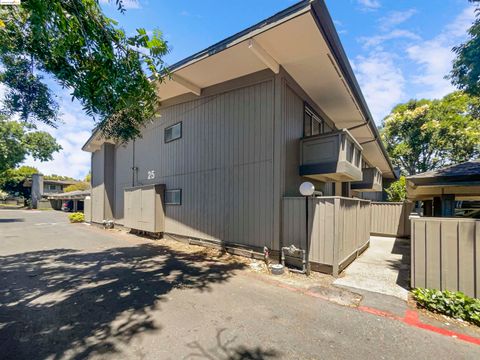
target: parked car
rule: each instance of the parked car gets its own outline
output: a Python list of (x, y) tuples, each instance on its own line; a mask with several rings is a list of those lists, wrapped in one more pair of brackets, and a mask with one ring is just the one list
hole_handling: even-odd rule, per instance
[(456, 212), (455, 216), (458, 217), (467, 218), (480, 219), (480, 209), (457, 209)]
[(66, 212), (70, 212), (73, 211), (73, 200), (66, 200), (62, 205), (61, 210)]

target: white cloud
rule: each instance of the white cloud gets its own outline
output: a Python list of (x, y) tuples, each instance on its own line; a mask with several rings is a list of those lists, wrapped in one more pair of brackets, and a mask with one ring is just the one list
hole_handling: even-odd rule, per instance
[(369, 37), (363, 37), (359, 38), (365, 47), (370, 47), (377, 46), (381, 44), (386, 41), (403, 38), (413, 40), (420, 40), (421, 38), (416, 34), (412, 32), (407, 30), (396, 29), (386, 33)]
[[(140, 9), (141, 7), (139, 0), (123, 0), (123, 7), (126, 9)], [(105, 4), (107, 4), (116, 5), (116, 4), (115, 0), (100, 0), (100, 3)]]
[(415, 9), (409, 9), (404, 11), (395, 11), (389, 12), (387, 16), (380, 18), (378, 21), (380, 29), (384, 31), (387, 31), (405, 22), (411, 18), (418, 11)]
[(451, 48), (465, 40), (467, 30), (474, 20), (474, 7), (466, 7), (451, 23), (447, 24), (440, 34), (431, 39), (415, 43), (410, 46), (406, 50), (409, 58), (417, 65), (418, 73), (412, 77), (411, 81), (415, 84), (422, 86), (423, 90), (416, 94), (417, 97), (436, 98), (441, 97), (454, 90), (449, 80), (445, 79), (451, 69), (452, 63), (455, 56)]
[(41, 172), (45, 174), (55, 174), (68, 176), (79, 179), (83, 179), (90, 169), (90, 154), (81, 150), (81, 148), (91, 135), (91, 130), (93, 127), (93, 120), (82, 113), (78, 105), (64, 98), (67, 96), (63, 94), (61, 106), (63, 113), (61, 117), (63, 124), (59, 124), (57, 129), (52, 128), (42, 124), (38, 125), (38, 130), (46, 131), (56, 138), (57, 142), (64, 148), (59, 152), (54, 154), (52, 161), (45, 162), (41, 162), (28, 157), (23, 165), (35, 166)]
[(381, 7), (381, 4), (379, 0), (357, 0), (357, 2), (361, 5), (364, 10), (375, 10)]
[(393, 106), (401, 102), (405, 95), (405, 78), (402, 72), (395, 63), (395, 58), (392, 54), (382, 51), (371, 52), (368, 56), (358, 56), (353, 62), (353, 67), (367, 102), (372, 112), (373, 117), (377, 124), (380, 124), (381, 120), (389, 113)]

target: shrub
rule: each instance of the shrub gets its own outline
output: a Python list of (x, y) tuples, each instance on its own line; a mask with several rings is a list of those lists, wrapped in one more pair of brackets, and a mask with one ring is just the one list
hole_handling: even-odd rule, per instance
[(0, 200), (6, 200), (8, 197), (8, 193), (2, 190), (0, 190)]
[(80, 223), (85, 221), (85, 217), (83, 213), (79, 212), (77, 212), (70, 214), (68, 217), (71, 223)]
[(390, 186), (385, 190), (387, 194), (387, 200), (391, 202), (401, 202), (406, 200), (407, 193), (406, 190), (406, 178), (405, 176), (401, 176), (398, 180), (390, 184)]
[(455, 292), (446, 290), (442, 291), (431, 289), (425, 289), (417, 288), (412, 290), (413, 296), (416, 301), (420, 306), (437, 313), (443, 314), (454, 318), (463, 320), (474, 324), (480, 327), (480, 299), (470, 297), (461, 292)]

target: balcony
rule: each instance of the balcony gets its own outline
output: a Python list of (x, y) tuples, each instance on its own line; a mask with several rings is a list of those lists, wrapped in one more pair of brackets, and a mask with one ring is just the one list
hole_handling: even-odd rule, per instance
[(378, 192), (382, 191), (382, 179), (383, 179), (381, 171), (375, 167), (368, 168), (362, 168), (363, 177), (362, 181), (352, 182), (351, 185), (351, 189), (356, 191), (367, 192)]
[(361, 165), (362, 159), (362, 147), (352, 136), (346, 129), (335, 132), (312, 136), (301, 139), (300, 150), (300, 175), (306, 177), (325, 182), (331, 181), (338, 182), (362, 181), (362, 175)]

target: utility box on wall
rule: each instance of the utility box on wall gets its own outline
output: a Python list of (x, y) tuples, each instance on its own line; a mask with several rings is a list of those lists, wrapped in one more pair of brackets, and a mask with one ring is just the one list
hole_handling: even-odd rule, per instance
[(126, 188), (124, 191), (124, 206), (125, 226), (132, 229), (156, 233), (164, 232), (165, 217), (164, 204), (163, 200), (165, 188), (165, 184), (157, 184), (155, 185), (148, 185), (130, 188)]

